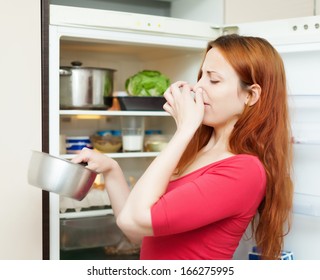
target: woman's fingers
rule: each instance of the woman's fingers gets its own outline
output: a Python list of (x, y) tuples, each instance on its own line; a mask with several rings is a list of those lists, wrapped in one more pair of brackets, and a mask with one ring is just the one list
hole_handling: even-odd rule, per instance
[(83, 162), (87, 163), (87, 168), (97, 172), (102, 173), (108, 171), (112, 165), (113, 161), (112, 159), (101, 153), (97, 151), (91, 149), (85, 148), (83, 148), (80, 153), (75, 156), (71, 161), (75, 163), (79, 163)]
[(91, 150), (87, 148), (83, 148), (80, 152), (80, 153), (75, 156), (71, 161), (75, 163), (88, 162), (90, 158), (90, 154)]
[(172, 107), (170, 106), (168, 102), (167, 102), (163, 105), (163, 109), (168, 113), (171, 115), (172, 115), (173, 111)]
[(178, 81), (170, 85), (163, 95), (170, 106), (173, 106), (175, 103), (175, 98), (178, 98), (181, 93), (182, 88), (187, 85), (187, 82), (183, 81)]

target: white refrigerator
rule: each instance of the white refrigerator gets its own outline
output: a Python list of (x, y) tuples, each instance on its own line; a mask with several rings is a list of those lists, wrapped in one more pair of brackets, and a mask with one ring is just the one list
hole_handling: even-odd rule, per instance
[[(229, 33), (258, 36), (268, 39), (277, 49), (283, 58), (287, 73), (292, 125), (295, 140), (294, 149), (294, 183), (295, 187), (293, 224), (290, 232), (285, 239), (285, 250), (292, 252), (295, 259), (307, 260), (320, 259), (320, 188), (319, 184), (320, 178), (320, 78), (320, 16), (224, 26), (213, 26), (209, 23), (162, 17), (91, 9), (66, 7), (50, 5), (49, 55), (49, 149), (51, 154), (68, 158), (72, 156), (60, 154), (60, 137), (62, 132), (68, 135), (69, 131), (83, 133), (88, 131), (88, 121), (80, 123), (69, 120), (80, 115), (103, 115), (103, 121), (112, 125), (112, 120), (124, 115), (141, 115), (150, 119), (153, 124), (160, 124), (169, 135), (173, 131), (172, 124), (165, 113), (143, 112), (122, 112), (114, 113), (98, 112), (68, 111), (59, 109), (59, 67), (80, 59), (86, 64), (101, 67), (108, 64), (108, 68), (117, 69), (114, 84), (115, 91), (123, 91), (126, 78), (141, 69), (156, 69), (168, 75), (172, 81), (179, 80), (186, 80), (192, 83), (196, 82), (197, 74), (207, 42), (222, 34)], [(62, 218), (80, 218), (86, 216), (104, 215), (106, 212), (89, 211), (84, 214), (81, 210), (71, 214), (61, 213), (61, 200), (56, 194), (50, 194), (49, 234), (50, 259), (60, 259), (60, 222)], [(142, 153), (138, 155), (114, 155), (128, 170), (134, 169), (136, 178), (155, 154)], [(253, 245), (251, 240), (242, 239), (233, 259), (248, 259), (248, 253)], [(131, 160), (135, 164), (127, 164)]]

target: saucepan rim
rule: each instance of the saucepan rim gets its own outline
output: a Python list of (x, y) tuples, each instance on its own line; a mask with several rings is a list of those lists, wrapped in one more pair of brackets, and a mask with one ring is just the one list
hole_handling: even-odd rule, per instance
[(44, 156), (46, 156), (50, 157), (54, 159), (60, 160), (71, 164), (75, 166), (79, 167), (94, 173), (98, 175), (99, 173), (79, 163), (75, 163), (69, 160), (59, 157), (52, 155), (48, 153), (34, 150), (31, 151), (37, 153), (38, 153)]

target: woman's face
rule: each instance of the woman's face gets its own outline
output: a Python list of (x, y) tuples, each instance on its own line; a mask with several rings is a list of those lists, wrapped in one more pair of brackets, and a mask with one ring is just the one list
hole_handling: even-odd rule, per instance
[(195, 86), (194, 89), (201, 87), (203, 91), (203, 97), (205, 105), (205, 111), (203, 120), (203, 124), (217, 128), (229, 125), (234, 125), (238, 119), (239, 115), (243, 112), (246, 101), (248, 96), (248, 92), (243, 91), (240, 86), (240, 81), (236, 73), (229, 63), (225, 59), (217, 48), (212, 48), (207, 52), (202, 68), (202, 77)]

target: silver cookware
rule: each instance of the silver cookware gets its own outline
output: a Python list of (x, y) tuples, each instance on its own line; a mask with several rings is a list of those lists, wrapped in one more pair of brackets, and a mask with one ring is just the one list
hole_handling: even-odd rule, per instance
[(112, 99), (114, 73), (116, 70), (105, 68), (83, 67), (81, 62), (73, 61), (70, 66), (60, 67), (60, 109), (106, 109), (112, 106), (113, 97)]
[(28, 183), (47, 191), (56, 193), (60, 195), (72, 198), (80, 201), (86, 196), (92, 186), (97, 174), (97, 173), (87, 168), (81, 164), (77, 164), (67, 160), (52, 156), (46, 153), (36, 151), (32, 151), (32, 155), (29, 163), (28, 174)]

